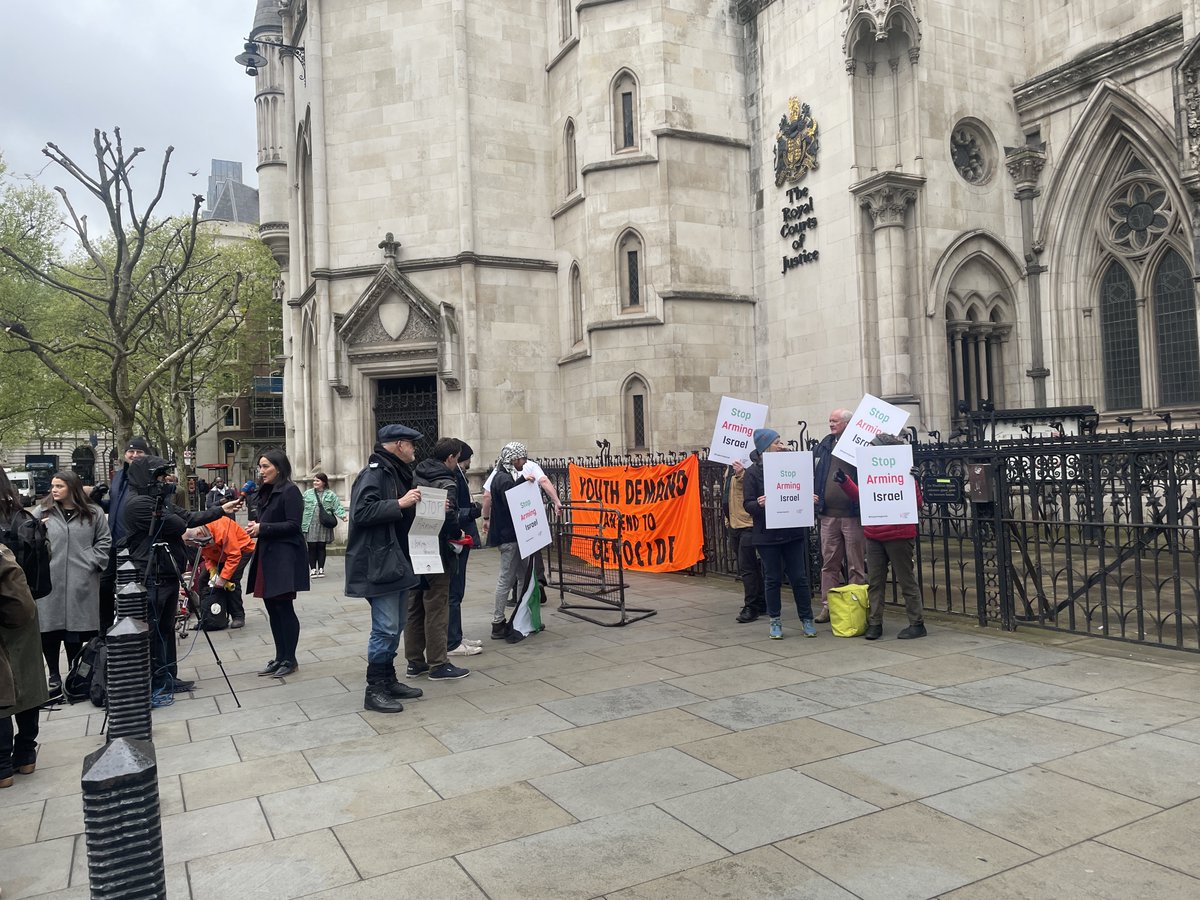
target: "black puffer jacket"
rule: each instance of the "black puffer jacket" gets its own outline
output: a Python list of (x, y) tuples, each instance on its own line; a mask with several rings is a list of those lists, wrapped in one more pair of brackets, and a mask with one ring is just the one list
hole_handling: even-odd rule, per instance
[(413, 508), (401, 509), (397, 500), (413, 487), (413, 473), (409, 466), (376, 444), (367, 466), (357, 476), (351, 492), (346, 558), (345, 595), (356, 597), (376, 597), (409, 589), (419, 584), (408, 558), (407, 536), (416, 512)]
[(796, 527), (788, 528), (766, 529), (766, 519), (765, 508), (758, 505), (757, 498), (764, 495), (764, 473), (761, 459), (745, 470), (743, 482), (743, 507), (753, 520), (752, 541), (755, 546), (779, 545), (797, 541), (806, 541), (808, 536), (808, 529)]

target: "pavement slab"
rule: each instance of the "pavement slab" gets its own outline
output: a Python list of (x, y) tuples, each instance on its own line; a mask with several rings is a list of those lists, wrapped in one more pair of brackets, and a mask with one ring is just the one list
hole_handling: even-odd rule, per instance
[(748, 778), (799, 766), (813, 761), (855, 752), (876, 745), (873, 741), (808, 718), (799, 718), (683, 744), (678, 748), (684, 752), (741, 779)]
[(731, 730), (740, 731), (830, 711), (828, 706), (780, 689), (770, 689), (696, 704), (686, 707), (688, 711)]
[(1111, 743), (1046, 763), (1044, 767), (1081, 781), (1164, 807), (1172, 806), (1200, 797), (1200, 752), (1194, 744), (1162, 734), (1148, 733)]
[(545, 740), (585, 765), (626, 757), (671, 746), (686, 746), (689, 742), (728, 733), (726, 729), (677, 707), (576, 728), (569, 731), (553, 733), (543, 736)]
[[(658, 805), (675, 817), (732, 852), (740, 852), (870, 813), (878, 808), (793, 770), (786, 770), (743, 780), (658, 803)], [(787, 797), (787, 803), (782, 805), (777, 802), (778, 797)], [(773, 814), (764, 816), (763, 809), (772, 808)]]
[(925, 900), (1029, 860), (1035, 855), (1030, 851), (916, 802), (869, 815), (779, 843), (780, 849), (864, 900)]
[(1033, 767), (948, 792), (923, 800), (926, 805), (1039, 853), (1057, 850), (1160, 811), (1156, 806), (1068, 778), (1043, 768)]
[(916, 737), (916, 741), (998, 769), (1014, 771), (1053, 760), (1117, 740), (1118, 736), (1110, 733), (1068, 724), (1025, 712), (990, 719)]
[(1180, 870), (1195, 878), (1200, 878), (1200, 855), (1196, 851), (1197, 841), (1200, 837), (1200, 800), (1193, 800), (1109, 832), (1096, 838), (1098, 842), (1170, 868)]
[(552, 897), (556, 900), (582, 900), (695, 866), (726, 855), (724, 850), (655, 807), (649, 806), (551, 830), (502, 845), (462, 854), (457, 859), (492, 900), (523, 900)]
[(1187, 875), (1121, 851), (1092, 842), (1085, 842), (944, 895), (945, 900), (1044, 900), (1048, 898), (1086, 898), (1090, 900), (1128, 900), (1133, 897), (1160, 900), (1193, 900), (1200, 895), (1200, 881)]
[(607, 900), (729, 900), (752, 897), (756, 900), (854, 900), (854, 896), (774, 847), (768, 846), (733, 855), (607, 895)]
[(299, 897), (332, 887), (357, 881), (359, 876), (333, 833), (326, 829), (279, 840), (259, 846), (244, 848), (191, 860), (187, 865), (193, 900), (276, 900)]
[(815, 716), (818, 720), (881, 742), (888, 742), (907, 739), (989, 718), (989, 713), (923, 695), (909, 695), (829, 712)]
[(1102, 693), (1086, 695), (1033, 710), (1036, 714), (1114, 734), (1129, 736), (1181, 723), (1200, 716), (1200, 704), (1127, 689), (1112, 689)]

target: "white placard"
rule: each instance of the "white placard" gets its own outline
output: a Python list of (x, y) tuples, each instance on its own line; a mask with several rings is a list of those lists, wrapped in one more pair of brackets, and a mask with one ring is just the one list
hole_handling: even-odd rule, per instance
[(410, 557), (415, 574), (435, 574), (444, 572), (439, 545), (439, 535), (446, 522), (446, 504), (448, 492), (444, 489), (420, 486), (421, 499), (415, 508), (416, 514), (408, 535)]
[(525, 481), (504, 493), (511, 515), (522, 560), (551, 543), (551, 536), (546, 512), (539, 488), (535, 483)]
[(709, 460), (729, 464), (740, 460), (746, 467), (750, 465), (749, 454), (753, 447), (752, 437), (753, 431), (764, 427), (768, 408), (764, 405), (722, 396), (709, 451)]
[(814, 475), (813, 454), (807, 451), (768, 452), (762, 455), (766, 520), (766, 528), (812, 527), (814, 523), (813, 482)]
[(862, 525), (913, 525), (918, 523), (917, 494), (916, 480), (911, 473), (913, 466), (912, 446), (907, 444), (859, 448), (857, 460), (860, 514)]
[(869, 445), (872, 439), (878, 434), (899, 435), (911, 414), (907, 411), (867, 394), (859, 404), (832, 452), (833, 455), (853, 465), (856, 463), (856, 455), (859, 448)]

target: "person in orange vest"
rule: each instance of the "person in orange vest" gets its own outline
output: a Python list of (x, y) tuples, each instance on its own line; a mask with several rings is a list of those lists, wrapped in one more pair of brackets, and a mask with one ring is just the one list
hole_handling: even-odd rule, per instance
[(228, 591), (226, 606), (230, 616), (230, 629), (237, 629), (245, 626), (245, 614), (242, 596), (241, 579), (255, 548), (255, 541), (233, 518), (227, 516), (200, 527), (188, 529), (182, 538), (190, 546), (201, 547), (201, 570), (196, 587), (201, 595), (209, 585), (216, 589), (223, 588)]

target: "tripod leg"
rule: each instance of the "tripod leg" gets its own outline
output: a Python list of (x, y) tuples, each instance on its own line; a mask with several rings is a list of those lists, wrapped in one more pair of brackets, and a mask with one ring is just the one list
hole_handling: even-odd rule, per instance
[(219, 668), (226, 682), (238, 708), (241, 708), (240, 701), (225, 669), (224, 665), (217, 652), (210, 634), (206, 629), (202, 631), (205, 636), (215, 661)]

